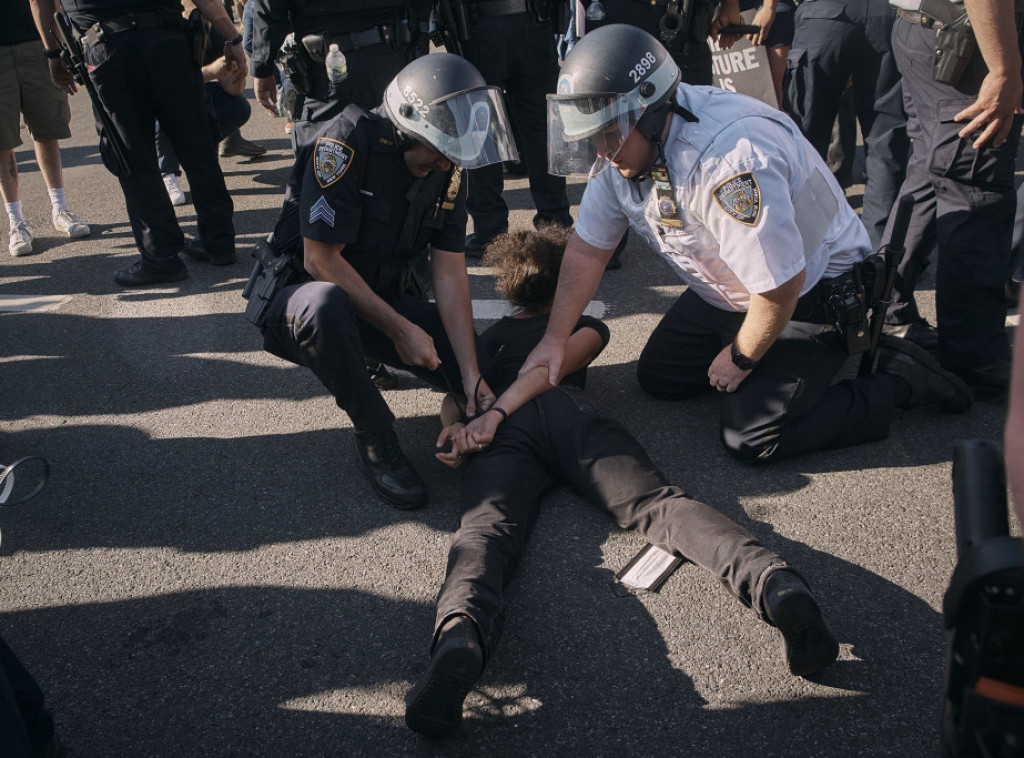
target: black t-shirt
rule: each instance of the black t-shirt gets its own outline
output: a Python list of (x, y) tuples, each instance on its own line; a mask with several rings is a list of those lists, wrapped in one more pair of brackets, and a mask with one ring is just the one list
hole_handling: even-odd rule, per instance
[[(481, 336), (487, 350), (490, 361), (483, 373), (488, 384), (498, 396), (516, 381), (519, 371), (529, 354), (544, 336), (549, 320), (548, 314), (524, 318), (505, 317), (487, 329)], [(574, 332), (586, 327), (592, 328), (601, 335), (603, 346), (607, 346), (610, 336), (608, 327), (598, 319), (585, 315), (577, 323)], [(563, 378), (560, 384), (585, 389), (586, 367)]]
[(39, 36), (32, 15), (29, 0), (0, 0), (0, 18), (4, 19), (0, 25), (0, 45), (12, 45), (32, 41), (39, 41)]

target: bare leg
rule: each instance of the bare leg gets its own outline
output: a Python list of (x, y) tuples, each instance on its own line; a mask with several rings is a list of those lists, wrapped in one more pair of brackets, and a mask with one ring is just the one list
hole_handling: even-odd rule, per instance
[(17, 165), (14, 154), (14, 149), (0, 151), (0, 192), (5, 203), (12, 203), (20, 200), (20, 194)]
[(782, 109), (782, 88), (790, 46), (779, 46), (767, 48), (769, 67), (777, 99), (778, 107)]
[(40, 169), (48, 189), (57, 189), (63, 187), (62, 166), (58, 140), (52, 140), (34, 141), (35, 152)]

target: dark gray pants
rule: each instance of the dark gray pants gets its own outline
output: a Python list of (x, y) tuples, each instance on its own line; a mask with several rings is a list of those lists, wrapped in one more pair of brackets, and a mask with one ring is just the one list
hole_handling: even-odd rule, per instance
[(1009, 345), (1005, 330), (1006, 306), (1004, 287), (1009, 264), (1016, 200), (1013, 181), (1014, 165), (1021, 129), (1019, 115), (1002, 147), (994, 148), (990, 143), (977, 151), (972, 145), (976, 135), (964, 140), (957, 136), (963, 125), (952, 118), (975, 100), (986, 70), (981, 55), (976, 53), (957, 86), (936, 82), (931, 75), (935, 32), (897, 17), (893, 27), (893, 50), (903, 78), (904, 105), (908, 116), (908, 132), (915, 145), (900, 194), (912, 194), (915, 204), (905, 244), (907, 252), (901, 265), (887, 322), (907, 323), (920, 316), (913, 296), (921, 273), (928, 267), (933, 249), (937, 249), (936, 296), (940, 362), (948, 368), (975, 368), (1009, 361)]
[(851, 78), (854, 104), (864, 138), (866, 175), (862, 217), (874, 248), (879, 246), (889, 215), (904, 177), (909, 148), (899, 75), (890, 45), (893, 11), (887, 0), (815, 0), (800, 5), (796, 11), (796, 27), (784, 87), (784, 108), (791, 114), (805, 136), (825, 160), (843, 92)]
[(760, 592), (769, 573), (787, 564), (730, 519), (704, 504), (691, 499), (678, 487), (668, 484), (637, 440), (619, 423), (601, 415), (581, 390), (560, 387), (549, 390), (514, 413), (500, 425), (491, 446), (467, 460), (462, 496), (464, 514), (450, 549), (446, 579), (438, 597), (435, 637), (446, 619), (459, 614), (471, 617), (478, 627), (485, 656), (490, 657), (501, 634), (505, 612), (504, 591), (514, 573), (539, 512), (543, 492), (552, 485), (563, 484), (613, 516), (620, 527), (637, 530), (653, 544), (690, 561), (712, 574), (738, 599), (764, 619)]

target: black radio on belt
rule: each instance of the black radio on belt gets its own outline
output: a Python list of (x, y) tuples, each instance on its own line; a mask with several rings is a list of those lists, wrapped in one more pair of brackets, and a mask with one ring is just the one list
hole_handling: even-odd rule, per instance
[(852, 270), (834, 278), (825, 281), (825, 295), (831, 320), (846, 340), (847, 351), (849, 355), (857, 355), (870, 349), (871, 343), (868, 314), (868, 304), (865, 297), (865, 288), (862, 279), (860, 266), (854, 266)]

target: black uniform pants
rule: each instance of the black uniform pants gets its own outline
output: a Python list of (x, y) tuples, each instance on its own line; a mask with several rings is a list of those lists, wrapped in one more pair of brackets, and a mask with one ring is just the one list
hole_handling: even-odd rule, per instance
[[(488, 84), (504, 88), (511, 119), (515, 122), (519, 150), (527, 168), (530, 190), (537, 213), (536, 221), (552, 221), (567, 226), (571, 224), (565, 178), (549, 174), (547, 163), (547, 115), (546, 94), (554, 92), (558, 71), (553, 31), (550, 25), (536, 26), (528, 13), (472, 21), (470, 40), (464, 43), (464, 56), (476, 66)], [(474, 222), (475, 232), (486, 239), (507, 228), (509, 209), (502, 195), (504, 184), (502, 164), (492, 165), (469, 171), (467, 207)]]
[(500, 425), (490, 446), (467, 461), (462, 492), (463, 516), (450, 548), (446, 578), (437, 601), (435, 637), (446, 619), (461, 614), (471, 617), (480, 631), (485, 657), (492, 655), (504, 625), (504, 592), (514, 573), (538, 515), (544, 490), (562, 483), (593, 504), (609, 512), (622, 528), (635, 529), (658, 547), (689, 560), (712, 574), (738, 599), (765, 619), (760, 595), (769, 572), (787, 566), (781, 558), (758, 543), (747, 531), (711, 507), (691, 499), (678, 487), (668, 484), (637, 440), (620, 423), (603, 416), (580, 389), (561, 387), (549, 390), (515, 412)]
[[(894, 406), (894, 386), (890, 376), (879, 374), (831, 383), (848, 356), (832, 327), (793, 321), (734, 393), (722, 393), (721, 428), (722, 443), (733, 456), (746, 463), (762, 463), (807, 452), (843, 447), (886, 438)], [(672, 306), (652, 334), (640, 356), (637, 369), (639, 383), (653, 397), (676, 401), (710, 390), (708, 368), (724, 346), (733, 342), (746, 314), (722, 310), (707, 303), (689, 289)]]
[(204, 94), (201, 75), (192, 57), (190, 42), (183, 30), (166, 27), (148, 27), (111, 36), (87, 52), (91, 78), (126, 147), (131, 175), (121, 176), (98, 118), (97, 126), (101, 139), (100, 148), (106, 167), (117, 176), (124, 193), (129, 220), (146, 269), (159, 272), (175, 272), (184, 266), (177, 254), (184, 248), (184, 236), (161, 178), (157, 161), (154, 134), (156, 120), (171, 142), (180, 163), (188, 177), (197, 216), (199, 237), (212, 256), (234, 255), (233, 205), (219, 163), (215, 120)]
[(53, 719), (44, 707), (44, 695), (37, 683), (4, 641), (0, 637), (0, 744), (4, 758), (28, 758), (32, 756), (48, 754), (54, 735)]
[(864, 138), (866, 176), (862, 216), (874, 249), (880, 245), (887, 220), (904, 178), (909, 148), (899, 75), (891, 48), (890, 36), (894, 15), (888, 0), (807, 0), (796, 9), (796, 25), (784, 86), (784, 109), (791, 114), (805, 136), (826, 161), (840, 101), (848, 82), (852, 79), (854, 105)]
[(271, 303), (264, 330), (264, 346), (267, 351), (285, 360), (309, 368), (333, 395), (338, 406), (348, 413), (357, 431), (383, 431), (391, 429), (395, 418), (367, 371), (365, 359), (370, 358), (413, 373), (430, 384), (444, 391), (462, 392), (460, 370), (436, 305), (405, 295), (391, 305), (398, 313), (427, 332), (432, 338), (442, 365), (436, 372), (402, 363), (392, 341), (380, 331), (357, 316), (344, 289), (336, 285), (323, 282), (308, 282), (284, 288)]
[(935, 32), (897, 17), (891, 40), (902, 76), (909, 135), (915, 143), (901, 194), (912, 194), (915, 204), (905, 244), (907, 253), (901, 265), (887, 322), (905, 324), (919, 317), (914, 294), (920, 275), (929, 263), (932, 251), (937, 248), (936, 297), (940, 362), (948, 368), (974, 368), (1009, 361), (1009, 344), (1005, 329), (1007, 305), (1003, 291), (1009, 263), (1016, 202), (1014, 187), (1014, 166), (1021, 130), (1020, 115), (1002, 146), (996, 149), (990, 142), (977, 151), (972, 145), (975, 135), (962, 139), (957, 136), (964, 124), (953, 121), (954, 115), (974, 102), (986, 71), (982, 56), (977, 52), (957, 86), (936, 82), (931, 75)]

